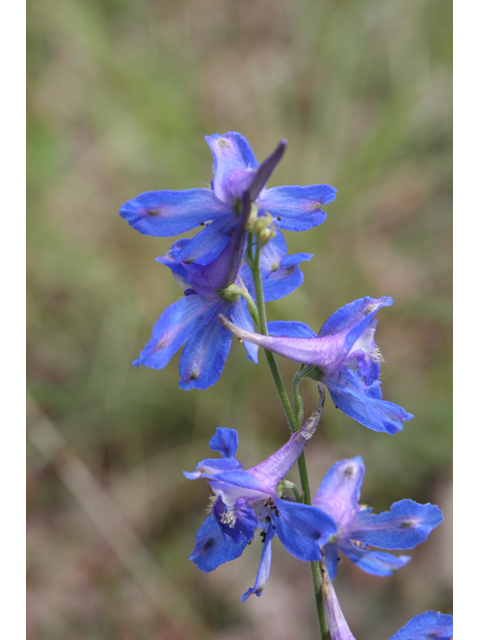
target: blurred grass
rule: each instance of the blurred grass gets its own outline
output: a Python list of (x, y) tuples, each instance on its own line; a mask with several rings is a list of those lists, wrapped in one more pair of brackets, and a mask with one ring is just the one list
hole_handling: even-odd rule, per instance
[[(153, 1), (31, 0), (28, 5), (29, 82), (28, 197), (28, 393), (68, 442), (68, 454), (80, 458), (119, 505), (143, 544), (204, 620), (214, 638), (316, 637), (308, 567), (275, 547), (271, 580), (262, 598), (241, 607), (238, 596), (254, 581), (258, 548), (205, 577), (187, 559), (204, 512), (208, 487), (186, 482), (180, 472), (208, 454), (208, 439), (219, 424), (240, 430), (239, 457), (245, 465), (255, 464), (287, 439), (286, 425), (263, 359), (257, 367), (245, 361), (244, 348), (234, 342), (222, 379), (209, 391), (178, 390), (177, 356), (165, 370), (135, 369), (130, 365), (149, 337), (154, 320), (180, 295), (177, 285), (153, 258), (166, 252), (173, 240), (140, 236), (117, 215), (120, 204), (145, 190), (201, 187), (211, 179), (211, 156), (202, 136), (235, 129), (247, 137), (260, 160), (285, 136), (290, 140), (287, 152), (270, 185), (326, 182), (338, 188), (337, 200), (327, 207), (328, 222), (307, 234), (286, 233), (290, 252), (311, 251), (316, 257), (304, 266), (305, 284), (287, 298), (269, 305), (269, 319), (298, 319), (317, 329), (335, 309), (360, 296), (392, 295), (396, 305), (379, 313), (378, 342), (385, 356), (383, 395), (416, 415), (394, 439), (357, 426), (327, 401), (321, 430), (307, 452), (314, 487), (335, 459), (362, 454), (368, 467), (361, 499), (381, 510), (402, 497), (439, 503), (447, 518), (401, 573), (384, 580), (368, 577), (345, 563), (338, 579), (339, 597), (354, 634), (373, 640), (388, 637), (414, 614), (427, 609), (450, 609), (451, 347), (451, 5), (443, 0), (243, 1)], [(58, 478), (56, 458), (46, 461), (32, 445), (29, 449), (29, 638), (186, 638), (148, 602)], [(304, 385), (307, 412), (316, 405), (314, 383)], [(287, 381), (294, 373), (293, 363), (278, 361)]]

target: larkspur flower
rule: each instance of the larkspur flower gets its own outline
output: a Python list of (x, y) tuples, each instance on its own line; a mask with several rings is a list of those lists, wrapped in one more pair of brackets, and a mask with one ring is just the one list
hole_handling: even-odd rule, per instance
[(268, 322), (269, 336), (263, 336), (238, 327), (226, 319), (221, 319), (224, 325), (239, 337), (285, 357), (309, 366), (309, 375), (327, 386), (335, 406), (363, 425), (373, 430), (392, 434), (404, 428), (402, 424), (414, 416), (393, 403), (382, 400), (379, 377), (382, 357), (373, 339), (377, 321), (374, 317), (379, 308), (393, 304), (393, 300), (389, 296), (376, 299), (365, 297), (348, 304), (337, 311), (325, 322), (317, 335), (310, 327), (300, 322)]
[[(389, 640), (453, 640), (453, 616), (433, 611), (429, 611), (418, 615), (412, 618), (409, 623), (393, 635)], [(349, 628), (342, 611), (332, 583), (327, 570), (322, 564), (322, 598), (324, 603), (325, 613), (331, 640), (356, 640)]]
[(338, 529), (336, 535), (324, 546), (325, 564), (332, 579), (336, 576), (339, 549), (351, 560), (364, 571), (373, 575), (386, 576), (404, 565), (411, 559), (407, 556), (397, 556), (373, 549), (378, 548), (392, 550), (412, 549), (424, 541), (428, 536), (443, 520), (442, 512), (437, 506), (430, 504), (423, 505), (409, 499), (398, 501), (391, 506), (390, 511), (374, 514), (373, 510), (359, 505), (360, 491), (365, 471), (365, 466), (360, 456), (335, 463), (329, 470), (321, 484), (312, 502), (335, 520)]
[[(249, 199), (246, 193), (243, 208), (242, 221), (235, 229), (228, 243), (217, 257), (207, 264), (182, 262), (180, 258), (183, 249), (191, 240), (181, 239), (173, 245), (167, 255), (156, 259), (171, 269), (177, 282), (184, 291), (184, 297), (166, 309), (154, 326), (150, 340), (133, 365), (143, 365), (158, 369), (163, 368), (180, 348), (185, 345), (179, 363), (180, 387), (184, 389), (204, 389), (214, 384), (222, 373), (232, 340), (232, 334), (221, 325), (218, 314), (224, 314), (237, 324), (247, 329), (253, 329), (245, 300), (238, 292), (242, 287), (253, 293), (253, 279), (248, 265), (239, 266), (245, 243), (245, 223), (249, 214)], [(273, 300), (285, 296), (302, 283), (303, 275), (298, 267), (299, 262), (311, 259), (312, 255), (304, 253), (288, 256), (285, 241), (279, 233), (264, 248), (261, 264), (261, 275), (265, 283), (266, 299)], [(248, 357), (258, 363), (257, 346), (251, 343), (244, 342)]]
[(239, 222), (242, 194), (248, 190), (253, 204), (251, 218), (258, 216), (274, 220), (277, 228), (296, 231), (307, 230), (324, 222), (326, 216), (321, 206), (334, 200), (336, 190), (329, 185), (321, 184), (309, 186), (285, 186), (266, 189), (265, 185), (283, 154), (288, 141), (282, 140), (274, 152), (259, 165), (247, 140), (236, 131), (204, 137), (213, 153), (213, 172), (212, 188), (192, 189), (181, 191), (162, 190), (145, 192), (121, 206), (120, 214), (134, 228), (144, 234), (165, 237), (180, 234), (202, 225), (207, 225), (189, 244), (183, 247), (178, 258), (183, 261), (207, 262), (219, 254), (228, 242), (230, 235)]
[(211, 449), (222, 453), (222, 458), (206, 459), (200, 462), (193, 473), (183, 472), (188, 479), (207, 478), (216, 497), (211, 513), (203, 523), (196, 536), (196, 544), (190, 558), (201, 571), (210, 572), (221, 564), (239, 557), (247, 545), (254, 537), (256, 529), (260, 527), (264, 545), (255, 584), (242, 597), (243, 602), (252, 594), (260, 596), (268, 579), (271, 560), (271, 540), (277, 534), (287, 550), (297, 558), (306, 561), (320, 560), (322, 556), (321, 548), (336, 531), (335, 521), (318, 508), (281, 499), (277, 496), (276, 489), (293, 465), (316, 429), (321, 413), (321, 406), (292, 438), (275, 453), (257, 466), (246, 470), (235, 458), (238, 441), (236, 430), (219, 427), (210, 441)]

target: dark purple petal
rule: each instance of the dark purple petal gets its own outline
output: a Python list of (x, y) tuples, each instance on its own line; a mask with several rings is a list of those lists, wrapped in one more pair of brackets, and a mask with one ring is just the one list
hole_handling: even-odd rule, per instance
[(248, 589), (241, 597), (242, 604), (253, 594), (257, 596), (261, 595), (265, 587), (269, 577), (271, 562), (271, 541), (275, 534), (272, 524), (270, 524), (267, 529), (259, 567), (257, 574), (255, 583), (253, 588)]
[(282, 139), (279, 143), (274, 151), (260, 164), (256, 170), (255, 175), (249, 187), (249, 191), (251, 196), (252, 201), (255, 201), (267, 182), (270, 176), (281, 159), (287, 145), (287, 140)]
[(365, 548), (358, 546), (347, 540), (342, 540), (337, 543), (340, 550), (353, 562), (360, 568), (367, 573), (384, 577), (390, 575), (396, 570), (406, 565), (411, 558), (408, 556), (395, 556), (385, 552), (370, 550), (365, 544)]
[(231, 213), (231, 208), (219, 199), (211, 189), (192, 189), (181, 191), (173, 191), (167, 190), (146, 192), (123, 204), (120, 210), (120, 215), (134, 228), (143, 234), (164, 237), (171, 236), (183, 233), (211, 220), (215, 220)]
[(214, 436), (210, 440), (210, 450), (220, 452), (224, 458), (234, 458), (238, 447), (238, 435), (235, 429), (218, 427)]
[[(442, 512), (437, 506), (430, 504), (423, 505), (409, 499), (405, 499), (392, 504), (390, 511), (376, 514), (369, 512), (359, 511), (354, 519), (348, 526), (345, 535), (354, 540), (363, 542), (373, 546), (385, 549), (411, 549), (427, 539), (432, 530), (438, 526), (443, 520)], [(344, 532), (342, 528), (342, 537)]]
[(236, 542), (240, 542), (244, 537), (248, 540), (252, 540), (258, 525), (257, 517), (251, 506), (242, 498), (236, 500), (235, 504), (230, 508), (226, 506), (219, 496), (213, 507), (212, 512), (223, 532), (230, 537)]
[(188, 274), (188, 279), (193, 289), (203, 296), (208, 298), (213, 296), (217, 292), (226, 288), (235, 281), (239, 268), (242, 257), (245, 244), (246, 232), (245, 225), (250, 213), (250, 202), (248, 193), (244, 193), (242, 200), (242, 205), (241, 218), (236, 226), (228, 243), (216, 258), (209, 263), (204, 265), (196, 263), (186, 264), (185, 268)]
[(298, 503), (289, 502), (277, 499), (275, 503), (279, 513), (278, 517), (273, 515), (276, 532), (285, 548), (298, 559), (306, 561), (322, 560), (322, 552), (320, 547), (327, 543), (330, 537), (336, 534), (337, 528), (333, 519), (321, 510), (315, 507)]
[(339, 531), (339, 536), (343, 536), (344, 528), (354, 521), (359, 508), (358, 504), (361, 486), (363, 480), (365, 469), (362, 458), (358, 457), (337, 462), (330, 468), (320, 486), (312, 502), (313, 506), (317, 506), (330, 515), (336, 521)]
[(154, 325), (149, 343), (145, 346), (138, 359), (133, 362), (135, 366), (143, 365), (157, 369), (161, 369), (169, 362), (171, 358), (208, 320), (212, 315), (214, 305), (198, 295), (192, 295), (183, 298), (169, 306)]
[(433, 611), (429, 611), (418, 615), (411, 619), (408, 624), (392, 636), (389, 640), (452, 640), (453, 636), (453, 616)]
[(332, 202), (335, 198), (336, 190), (330, 186), (323, 185), (299, 186), (285, 186), (268, 189), (261, 194), (259, 213), (270, 213), (276, 220), (274, 225), (284, 230), (301, 231), (308, 230), (323, 223), (327, 215), (321, 210), (322, 205)]
[(244, 538), (237, 542), (223, 533), (214, 516), (211, 513), (206, 519), (199, 530), (196, 537), (196, 544), (192, 553), (189, 557), (197, 566), (201, 570), (205, 572), (211, 572), (220, 565), (228, 561), (235, 559), (241, 555), (245, 547), (248, 543), (248, 539)]

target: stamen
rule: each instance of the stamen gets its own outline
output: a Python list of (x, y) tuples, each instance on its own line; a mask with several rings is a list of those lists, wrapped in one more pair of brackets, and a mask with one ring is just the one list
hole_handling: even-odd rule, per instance
[(233, 510), (228, 510), (223, 513), (220, 519), (221, 522), (231, 528), (233, 528), (235, 524), (236, 520), (236, 514), (234, 510), (232, 509)]
[(205, 509), (207, 513), (211, 514), (214, 505), (217, 499), (217, 496), (215, 495), (211, 495), (213, 496), (209, 496), (206, 509)]

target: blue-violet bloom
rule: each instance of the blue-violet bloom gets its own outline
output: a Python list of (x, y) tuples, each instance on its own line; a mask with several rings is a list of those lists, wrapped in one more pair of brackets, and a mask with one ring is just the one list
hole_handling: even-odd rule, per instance
[[(453, 616), (433, 611), (429, 611), (418, 615), (412, 618), (409, 623), (393, 635), (389, 640), (453, 640)], [(326, 569), (322, 566), (322, 594), (327, 622), (331, 640), (356, 640), (349, 628), (339, 604), (333, 585)]]
[[(217, 257), (207, 264), (182, 262), (179, 258), (183, 248), (191, 241), (187, 239), (180, 240), (174, 244), (166, 255), (156, 259), (172, 270), (176, 281), (184, 291), (184, 297), (166, 309), (154, 326), (150, 340), (133, 364), (137, 366), (143, 365), (158, 369), (163, 368), (180, 348), (186, 344), (179, 361), (180, 387), (184, 389), (204, 389), (214, 384), (222, 373), (232, 340), (232, 333), (224, 328), (217, 317), (222, 313), (244, 329), (253, 329), (245, 299), (231, 289), (233, 284), (253, 293), (253, 279), (249, 268), (246, 264), (239, 268), (245, 243), (245, 222), (249, 214), (248, 192), (243, 205), (242, 223), (237, 225), (228, 243)], [(287, 256), (286, 244), (280, 233), (264, 247), (261, 265), (267, 301), (283, 297), (299, 286), (304, 279), (297, 264), (311, 258), (311, 254), (299, 254)], [(248, 357), (258, 363), (257, 346), (245, 341)]]
[(257, 466), (246, 470), (235, 458), (238, 441), (236, 430), (219, 427), (210, 441), (211, 449), (222, 453), (222, 458), (206, 459), (200, 462), (193, 473), (184, 472), (188, 479), (207, 478), (216, 497), (210, 514), (203, 523), (196, 536), (196, 544), (190, 558), (203, 572), (210, 572), (225, 562), (238, 558), (254, 537), (257, 527), (261, 528), (261, 536), (264, 544), (255, 584), (242, 597), (242, 603), (252, 594), (260, 596), (268, 579), (271, 561), (271, 540), (277, 534), (287, 550), (297, 558), (306, 561), (320, 560), (322, 556), (321, 548), (337, 530), (334, 520), (319, 508), (281, 499), (276, 495), (277, 486), (289, 471), (314, 433), (321, 413), (321, 408), (305, 424), (300, 430), (291, 436), (288, 442), (275, 453)]
[(403, 429), (402, 423), (411, 419), (413, 415), (393, 403), (382, 400), (379, 376), (382, 357), (374, 341), (374, 337), (377, 321), (374, 317), (379, 308), (393, 304), (393, 300), (388, 297), (377, 298), (365, 297), (348, 304), (337, 311), (325, 322), (317, 335), (310, 327), (300, 322), (268, 322), (269, 336), (263, 336), (235, 326), (227, 320), (221, 320), (235, 335), (285, 357), (309, 366), (309, 376), (325, 384), (329, 390), (334, 404), (349, 416), (370, 429), (391, 434)]
[(324, 547), (325, 558), (324, 562), (333, 581), (336, 574), (339, 549), (365, 572), (375, 575), (386, 576), (404, 565), (411, 559), (407, 556), (398, 556), (374, 550), (373, 547), (391, 550), (399, 550), (412, 549), (425, 540), (428, 536), (443, 520), (442, 512), (437, 506), (430, 504), (422, 505), (408, 498), (394, 503), (389, 512), (373, 513), (373, 509), (359, 505), (360, 491), (365, 471), (363, 459), (360, 456), (335, 463), (329, 470), (321, 484), (312, 502), (335, 520), (337, 527), (337, 534)]
[(165, 237), (183, 233), (201, 225), (207, 225), (190, 243), (182, 248), (178, 259), (185, 261), (205, 262), (218, 255), (228, 242), (229, 236), (239, 222), (242, 194), (249, 190), (252, 203), (251, 218), (270, 215), (277, 228), (296, 231), (307, 230), (324, 222), (326, 216), (321, 206), (334, 200), (336, 190), (329, 185), (321, 184), (309, 186), (285, 186), (266, 189), (265, 184), (283, 155), (287, 141), (282, 139), (273, 153), (259, 165), (247, 140), (236, 131), (204, 137), (213, 153), (213, 166), (214, 176), (210, 188), (192, 189), (181, 191), (162, 190), (145, 192), (121, 206), (120, 214), (133, 227), (144, 234)]

